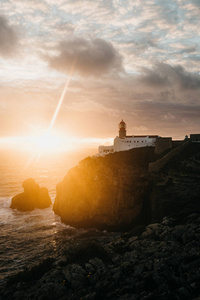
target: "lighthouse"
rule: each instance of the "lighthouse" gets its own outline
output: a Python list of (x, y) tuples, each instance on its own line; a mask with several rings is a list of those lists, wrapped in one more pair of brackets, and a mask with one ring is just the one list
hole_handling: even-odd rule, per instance
[(122, 120), (119, 124), (118, 126), (119, 128), (119, 138), (125, 138), (126, 136), (126, 124), (123, 120), (122, 118)]
[[(158, 135), (127, 135), (126, 132), (126, 124), (122, 119), (118, 126), (119, 131), (119, 135), (115, 137), (113, 146), (99, 146), (99, 151), (98, 155), (100, 156), (104, 156), (110, 153), (122, 151), (126, 151), (134, 148), (153, 147), (155, 147), (158, 138), (161, 139)], [(165, 140), (167, 139), (168, 140), (167, 144), (171, 145), (171, 138), (165, 138)], [(170, 148), (171, 146), (167, 147)]]

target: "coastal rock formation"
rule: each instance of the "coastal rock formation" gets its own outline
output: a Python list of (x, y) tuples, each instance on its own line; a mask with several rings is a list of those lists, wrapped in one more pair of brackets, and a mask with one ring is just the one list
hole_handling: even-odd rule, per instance
[(120, 229), (137, 224), (146, 224), (159, 221), (165, 216), (195, 211), (194, 207), (200, 207), (199, 194), (200, 196), (200, 186), (198, 183), (200, 179), (200, 144), (194, 143), (188, 143), (176, 153), (176, 151), (168, 158), (167, 163), (156, 173), (149, 172), (149, 163), (159, 160), (162, 156), (156, 155), (153, 148), (142, 148), (110, 154), (105, 157), (89, 157), (80, 162), (78, 166), (70, 170), (64, 180), (57, 185), (57, 195), (54, 204), (53, 209), (56, 214), (60, 215), (63, 222), (69, 225), (77, 227), (94, 227), (102, 229)]
[[(172, 299), (183, 300), (199, 299), (200, 295), (200, 163), (200, 144), (190, 144), (177, 155), (170, 159), (163, 169), (154, 174), (148, 172), (148, 163), (158, 158), (151, 149), (145, 149), (139, 152), (139, 149), (125, 153), (115, 153), (104, 158), (88, 158), (80, 163), (76, 168), (72, 169), (58, 186), (54, 210), (61, 215), (63, 221), (82, 226), (100, 225), (104, 228), (120, 224), (124, 226), (133, 222), (142, 224), (121, 232), (74, 229), (74, 236), (68, 227), (56, 235), (52, 244), (53, 254), (45, 252), (43, 257), (33, 265), (29, 266), (19, 273), (15, 273), (0, 284), (0, 299), (8, 300), (13, 299), (41, 299), (96, 300), (100, 299), (111, 300), (120, 300), (131, 299), (139, 300), (152, 299), (165, 300)], [(114, 200), (119, 191), (119, 206)], [(92, 205), (90, 211), (85, 204), (85, 200)], [(106, 204), (107, 210), (101, 209), (101, 203)], [(127, 219), (135, 208), (137, 212)], [(129, 203), (129, 198), (136, 204)], [(169, 217), (162, 218), (163, 214)], [(112, 204), (116, 210), (111, 209)]]
[(24, 181), (22, 187), (24, 188), (24, 192), (17, 195), (12, 198), (11, 203), (11, 208), (20, 210), (21, 211), (29, 211), (34, 209), (35, 208), (39, 208), (41, 209), (49, 207), (52, 204), (47, 188), (43, 187), (41, 187), (37, 184), (36, 183), (34, 179), (30, 178)]
[(148, 175), (148, 162), (156, 159), (157, 155), (154, 152), (154, 148), (143, 148), (141, 149), (135, 149), (125, 152), (115, 153), (105, 157), (89, 157), (80, 162), (78, 166), (70, 170), (62, 182), (57, 185), (57, 195), (54, 204), (53, 209), (56, 214), (60, 215), (63, 222), (76, 227), (94, 227), (104, 229), (116, 229), (125, 227), (133, 223), (140, 217), (145, 214), (144, 205), (150, 191), (150, 184), (151, 180)]

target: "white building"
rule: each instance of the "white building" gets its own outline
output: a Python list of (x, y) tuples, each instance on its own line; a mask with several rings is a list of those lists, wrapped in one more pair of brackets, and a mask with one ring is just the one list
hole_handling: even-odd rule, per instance
[(112, 146), (99, 146), (99, 156), (103, 156), (110, 153), (116, 152), (129, 150), (133, 148), (138, 148), (142, 147), (155, 146), (156, 141), (159, 136), (155, 135), (149, 135), (151, 136), (146, 135), (142, 136), (127, 136), (126, 133), (126, 123), (122, 120), (119, 124), (119, 136), (117, 136), (114, 140), (114, 145)]

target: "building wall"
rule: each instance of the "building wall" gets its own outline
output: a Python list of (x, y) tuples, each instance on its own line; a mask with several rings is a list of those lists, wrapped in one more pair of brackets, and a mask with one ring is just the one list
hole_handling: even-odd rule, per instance
[(98, 150), (98, 154), (101, 156), (103, 156), (107, 154), (115, 152), (114, 151), (114, 146), (99, 146)]
[(119, 151), (124, 151), (129, 150), (133, 148), (138, 148), (150, 146), (155, 146), (156, 140), (156, 138), (151, 138), (147, 136), (145, 137), (136, 137), (132, 136), (134, 137), (127, 137), (123, 139), (116, 137), (114, 140), (114, 151), (118, 152)]
[(200, 134), (190, 134), (190, 140), (193, 142), (200, 142)]
[(152, 138), (148, 136), (144, 137), (138, 137), (130, 136), (122, 139), (117, 136), (114, 140), (114, 145), (112, 146), (99, 146), (98, 150), (98, 154), (99, 156), (103, 156), (110, 153), (122, 151), (126, 151), (135, 148), (148, 147), (155, 146), (157, 137)]

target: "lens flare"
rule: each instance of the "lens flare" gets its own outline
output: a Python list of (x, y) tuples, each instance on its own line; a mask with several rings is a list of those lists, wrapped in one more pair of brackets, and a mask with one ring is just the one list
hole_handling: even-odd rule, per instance
[(49, 127), (48, 131), (52, 131), (51, 130), (54, 124), (59, 111), (63, 101), (64, 97), (66, 93), (72, 76), (75, 68), (76, 61), (74, 59), (74, 61), (71, 68), (68, 79), (61, 95), (59, 102), (57, 106), (54, 114)]
[(53, 127), (58, 114), (64, 98), (68, 88), (70, 82), (75, 68), (76, 62), (76, 60), (74, 60), (71, 67), (67, 81), (64, 88), (57, 106), (52, 119), (49, 127), (45, 135), (43, 135), (43, 140), (41, 144), (40, 142), (40, 148), (42, 147), (43, 149), (37, 149), (29, 161), (26, 165), (26, 169), (34, 159), (40, 157), (42, 152), (44, 152), (44, 151), (48, 145), (46, 145), (45, 144), (47, 140), (49, 145), (50, 141), (49, 140), (51, 137), (51, 131)]

